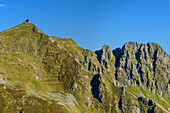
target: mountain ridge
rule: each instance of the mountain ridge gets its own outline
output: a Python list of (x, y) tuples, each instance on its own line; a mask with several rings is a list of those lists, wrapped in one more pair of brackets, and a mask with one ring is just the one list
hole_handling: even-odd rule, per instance
[[(170, 90), (170, 57), (162, 48), (159, 44), (153, 43), (142, 44), (137, 42), (126, 42), (122, 48), (118, 48), (111, 50), (109, 46), (104, 45), (101, 50), (93, 51), (79, 47), (77, 43), (70, 38), (61, 38), (53, 36), (49, 36), (42, 31), (34, 24), (25, 22), (5, 31), (0, 32), (0, 53), (1, 58), (0, 69), (1, 82), (2, 86), (1, 88), (5, 94), (0, 96), (2, 99), (4, 95), (12, 99), (8, 99), (18, 108), (10, 107), (7, 109), (2, 107), (2, 111), (6, 111), (11, 110), (15, 112), (21, 111), (26, 112), (110, 112), (114, 113), (118, 112), (133, 112), (142, 113), (163, 112), (168, 113), (170, 110), (170, 96), (169, 98)], [(7, 99), (2, 105), (10, 106)], [(16, 93), (10, 95), (6, 95), (12, 90)], [(35, 108), (36, 104), (28, 104), (33, 102), (35, 102), (40, 106)], [(19, 104), (14, 101), (18, 100)], [(20, 97), (16, 97), (16, 95), (20, 95)], [(43, 100), (43, 104), (39, 103)], [(7, 90), (2, 87), (7, 87)]]

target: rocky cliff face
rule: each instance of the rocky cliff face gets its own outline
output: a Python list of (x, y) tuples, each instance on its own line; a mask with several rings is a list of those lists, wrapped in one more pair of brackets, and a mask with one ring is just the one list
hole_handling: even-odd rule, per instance
[(89, 112), (124, 113), (166, 113), (170, 112), (170, 57), (161, 47), (161, 46), (155, 43), (142, 44), (137, 42), (127, 42), (122, 48), (118, 48), (111, 50), (109, 46), (104, 45), (102, 49), (94, 52), (80, 47), (70, 38), (62, 38), (51, 36), (49, 36), (38, 29), (38, 27), (30, 23), (23, 23), (7, 30), (0, 32), (0, 87), (1, 91), (0, 98), (4, 101), (0, 101), (0, 111), (5, 112), (52, 112), (60, 113), (67, 112), (73, 112), (77, 113), (82, 112)]
[[(116, 74), (116, 80), (117, 80), (124, 84), (124, 86), (137, 85), (140, 87), (142, 85), (146, 86), (148, 89), (154, 93), (155, 93), (156, 90), (161, 96), (164, 92), (164, 95), (168, 95), (169, 93), (167, 87), (168, 89), (168, 82), (170, 77), (170, 73), (169, 69), (170, 61), (169, 57), (165, 51), (160, 47), (160, 45), (153, 43), (143, 44), (132, 42), (125, 44), (119, 54), (121, 54), (121, 57), (118, 58), (119, 60), (117, 65), (118, 69)], [(124, 78), (126, 79), (121, 79)]]

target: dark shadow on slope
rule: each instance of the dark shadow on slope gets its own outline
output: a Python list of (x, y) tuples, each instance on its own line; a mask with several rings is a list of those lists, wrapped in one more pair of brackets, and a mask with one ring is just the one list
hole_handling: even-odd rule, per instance
[(99, 51), (95, 51), (95, 52), (97, 56), (98, 61), (101, 63), (101, 59), (103, 52), (102, 50), (97, 50)]
[[(122, 49), (118, 48), (117, 47), (114, 51), (113, 49), (113, 54), (115, 57), (115, 67), (119, 67), (120, 65), (120, 59), (122, 56)], [(115, 75), (115, 79), (118, 80), (118, 73), (117, 75), (118, 70), (116, 70)]]
[(155, 109), (156, 105), (148, 109), (147, 113), (156, 113)]
[(122, 55), (122, 50), (119, 48), (115, 48), (117, 49), (113, 50), (113, 54), (115, 57), (115, 67), (119, 67), (120, 63), (119, 62)]
[(124, 113), (123, 106), (123, 101), (121, 97), (120, 98), (120, 99), (118, 103), (119, 110), (120, 108), (122, 112), (123, 113)]
[(154, 76), (155, 78), (156, 65), (157, 57), (158, 49), (154, 52), (153, 63), (153, 68)]
[(94, 98), (97, 98), (101, 104), (102, 102), (100, 95), (99, 85), (101, 84), (100, 80), (98, 80), (102, 77), (98, 74), (94, 76), (91, 81), (90, 84), (92, 87), (91, 91), (92, 89), (92, 96), (93, 94)]

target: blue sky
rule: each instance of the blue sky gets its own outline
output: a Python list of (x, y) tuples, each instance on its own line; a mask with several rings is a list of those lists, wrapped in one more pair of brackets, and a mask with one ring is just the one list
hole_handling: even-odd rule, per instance
[(89, 49), (94, 51), (100, 49), (105, 44), (109, 45), (111, 49), (124, 46), (122, 45), (129, 41), (134, 41), (142, 43), (153, 42), (160, 44), (167, 53), (170, 54), (170, 0), (0, 0), (0, 16), (1, 14), (0, 23), (0, 31), (4, 30), (11, 27), (21, 23), (26, 19), (29, 18), (32, 23), (35, 24), (42, 30), (49, 35), (52, 35), (61, 37), (66, 38), (70, 37), (77, 42), (79, 46)]

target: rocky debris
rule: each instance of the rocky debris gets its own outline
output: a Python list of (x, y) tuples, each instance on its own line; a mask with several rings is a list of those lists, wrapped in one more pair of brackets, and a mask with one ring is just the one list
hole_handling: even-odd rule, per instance
[(76, 89), (77, 89), (78, 84), (74, 81), (72, 84), (70, 90), (71, 88), (74, 92), (75, 90)]
[(88, 70), (89, 71), (94, 73), (99, 72), (100, 73), (101, 72), (100, 67), (98, 64), (97, 60), (95, 56), (96, 56), (94, 52), (91, 52), (87, 50), (83, 50), (82, 55), (79, 51), (78, 54), (77, 56), (76, 54), (76, 59), (75, 57), (76, 61), (77, 61), (83, 65), (84, 69)]
[(137, 105), (135, 105), (133, 111), (132, 109), (132, 113), (142, 113), (139, 111), (141, 111), (139, 106)]
[(0, 77), (0, 83), (2, 84), (6, 84), (7, 83), (7, 79), (4, 79), (1, 75)]
[(40, 31), (37, 27), (33, 27), (33, 32), (39, 33)]
[(138, 101), (141, 101), (143, 104), (148, 105), (148, 101), (150, 101), (146, 98), (142, 97), (138, 97)]
[(125, 95), (125, 89), (126, 88), (122, 87), (122, 95)]
[(156, 105), (153, 100), (147, 99), (149, 98), (145, 98), (141, 96), (139, 98), (138, 96), (138, 101), (140, 101), (144, 104), (150, 106), (155, 106)]

